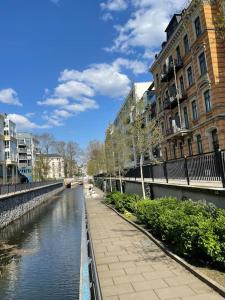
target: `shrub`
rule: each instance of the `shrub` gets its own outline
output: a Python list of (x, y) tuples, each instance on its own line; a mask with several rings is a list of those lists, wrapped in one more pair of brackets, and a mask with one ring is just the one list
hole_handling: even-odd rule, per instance
[(225, 267), (225, 211), (217, 208), (213, 205), (201, 201), (195, 202), (190, 200), (180, 201), (175, 198), (162, 198), (153, 200), (147, 199), (143, 200), (138, 195), (130, 195), (118, 193), (112, 193), (107, 195), (106, 202), (114, 205), (117, 210), (122, 213), (133, 212), (136, 216), (138, 222), (145, 224), (152, 234), (168, 244), (172, 245), (173, 249), (177, 254), (186, 256), (192, 258), (200, 259), (224, 269)]

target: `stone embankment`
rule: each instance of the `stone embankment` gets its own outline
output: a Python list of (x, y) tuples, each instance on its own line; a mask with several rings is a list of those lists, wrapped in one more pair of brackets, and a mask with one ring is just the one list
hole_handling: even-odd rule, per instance
[(6, 226), (26, 213), (39, 205), (50, 199), (60, 192), (64, 190), (64, 183), (56, 183), (54, 184), (50, 184), (46, 186), (42, 187), (34, 188), (28, 191), (23, 191), (15, 194), (6, 195), (0, 198), (0, 229)]

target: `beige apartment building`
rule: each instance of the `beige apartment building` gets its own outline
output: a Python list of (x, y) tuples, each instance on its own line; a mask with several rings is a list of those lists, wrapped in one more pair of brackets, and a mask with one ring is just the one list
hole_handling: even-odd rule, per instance
[[(151, 82), (137, 82), (135, 83), (134, 83), (125, 99), (123, 104), (114, 121), (113, 126), (111, 129), (113, 132), (113, 128), (117, 128), (118, 129), (125, 134), (129, 128), (130, 124), (132, 124), (136, 114), (136, 105), (140, 100), (144, 98), (144, 102), (147, 109), (148, 105), (149, 97), (148, 90), (151, 85)], [(130, 151), (129, 159), (126, 160), (125, 167), (127, 168), (136, 166), (138, 160), (134, 146), (134, 142), (133, 144), (131, 140), (129, 147)]]
[(219, 148), (225, 150), (225, 43), (223, 37), (225, 35), (218, 31), (218, 22), (217, 17), (224, 9), (222, 0), (209, 4), (207, 0), (200, 5), (194, 1), (185, 9), (179, 14), (175, 14), (166, 29), (167, 39), (162, 45), (161, 51), (156, 57), (151, 69), (154, 78), (156, 95), (157, 109), (157, 116), (164, 138), (161, 148), (162, 155), (164, 159), (174, 159), (179, 157), (209, 152)]
[(45, 155), (48, 160), (48, 165), (49, 167), (47, 177), (49, 179), (60, 179), (65, 178), (64, 169), (64, 158), (61, 156), (57, 154), (47, 154)]

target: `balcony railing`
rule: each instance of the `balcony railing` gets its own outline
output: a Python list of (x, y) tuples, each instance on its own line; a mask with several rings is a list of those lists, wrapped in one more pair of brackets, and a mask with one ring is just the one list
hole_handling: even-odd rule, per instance
[(174, 60), (174, 63), (172, 62), (170, 62), (165, 73), (161, 75), (161, 82), (169, 82), (173, 77), (174, 79), (174, 64), (175, 62), (175, 71), (178, 72), (183, 66), (183, 62), (182, 58), (179, 58)]
[[(172, 96), (168, 98), (165, 98), (164, 103), (164, 109), (172, 109), (178, 105), (178, 103), (177, 96), (175, 95)], [(179, 99), (180, 103), (181, 103), (188, 98), (187, 94), (185, 91), (183, 92), (179, 95)]]
[(177, 136), (181, 135), (182, 136), (188, 133), (189, 133), (190, 129), (189, 131), (188, 125), (187, 127), (184, 123), (182, 127), (183, 128), (176, 126), (174, 126), (166, 130), (166, 136)]

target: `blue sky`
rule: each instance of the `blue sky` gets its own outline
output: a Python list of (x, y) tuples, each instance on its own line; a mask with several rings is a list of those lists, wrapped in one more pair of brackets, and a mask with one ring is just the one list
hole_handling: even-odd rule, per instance
[(103, 140), (106, 127), (114, 118), (125, 96), (129, 92), (130, 81), (150, 81), (151, 77), (148, 70), (154, 56), (165, 38), (164, 30), (172, 13), (181, 9), (184, 1), (176, 0), (101, 0), (9, 0), (0, 2), (0, 111), (8, 114), (17, 124), (18, 130), (30, 131), (36, 133), (51, 132), (60, 140), (75, 140), (84, 148), (90, 140), (97, 139)]

